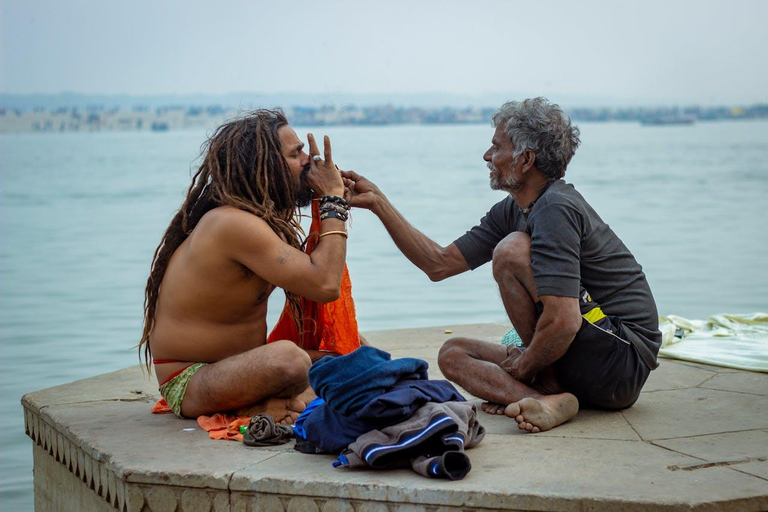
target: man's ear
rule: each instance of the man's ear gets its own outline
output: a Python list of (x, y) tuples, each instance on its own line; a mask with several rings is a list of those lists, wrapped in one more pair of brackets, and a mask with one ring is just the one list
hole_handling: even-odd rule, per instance
[(534, 150), (528, 149), (520, 156), (523, 158), (522, 165), (522, 169), (521, 167), (522, 172), (526, 173), (535, 168), (535, 162), (536, 158)]

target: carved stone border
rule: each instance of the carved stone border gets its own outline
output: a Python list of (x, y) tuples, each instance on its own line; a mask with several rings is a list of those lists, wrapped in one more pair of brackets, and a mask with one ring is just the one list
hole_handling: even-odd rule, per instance
[(177, 511), (196, 512), (230, 512), (230, 497), (227, 491), (208, 489), (197, 489), (172, 486), (160, 486), (134, 485), (128, 484), (128, 512), (173, 512)]
[(459, 512), (479, 509), (460, 507), (369, 501), (356, 499), (328, 498), (208, 489), (189, 488), (174, 486), (126, 483), (98, 455), (92, 456), (34, 412), (24, 407), (25, 433), (54, 460), (117, 511), (122, 512), (323, 512)]
[(86, 453), (78, 446), (35, 413), (24, 407), (25, 432), (35, 444), (40, 447), (85, 485), (120, 512), (127, 512), (125, 485), (122, 479), (109, 469), (106, 463)]
[(489, 510), (469, 507), (459, 507), (372, 501), (366, 501), (354, 499), (332, 498), (319, 498), (261, 493), (232, 492), (232, 512), (471, 512), (493, 512)]

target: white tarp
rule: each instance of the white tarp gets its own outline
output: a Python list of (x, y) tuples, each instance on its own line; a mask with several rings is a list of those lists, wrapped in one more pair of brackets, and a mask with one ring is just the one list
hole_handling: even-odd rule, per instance
[(659, 353), (660, 356), (738, 369), (768, 373), (768, 313), (756, 313), (747, 315), (731, 314), (723, 314), (711, 316), (706, 320), (692, 320), (672, 315), (660, 318), (660, 329), (662, 333), (662, 346)]

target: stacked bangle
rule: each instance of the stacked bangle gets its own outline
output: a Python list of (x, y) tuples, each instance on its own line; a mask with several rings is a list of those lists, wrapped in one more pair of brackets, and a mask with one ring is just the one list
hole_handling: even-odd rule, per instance
[(333, 203), (323, 203), (320, 209), (321, 213), (328, 211), (335, 211), (343, 214), (347, 214), (348, 209), (343, 206), (339, 204)]
[(346, 222), (348, 219), (348, 213), (350, 207), (346, 200), (337, 196), (325, 196), (320, 199), (320, 206), (319, 208), (321, 216), (320, 215), (321, 220), (328, 218), (335, 218)]
[(335, 203), (339, 204), (343, 206), (347, 209), (349, 209), (349, 203), (341, 197), (337, 196), (325, 196), (320, 199), (320, 204), (327, 203)]
[(321, 221), (330, 218), (334, 218), (345, 222), (348, 220), (348, 216), (346, 213), (342, 213), (335, 211), (326, 211), (321, 213), (320, 217)]

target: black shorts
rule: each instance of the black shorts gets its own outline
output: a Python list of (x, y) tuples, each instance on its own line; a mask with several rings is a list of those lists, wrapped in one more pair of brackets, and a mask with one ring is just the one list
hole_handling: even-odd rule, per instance
[(576, 396), (582, 405), (608, 409), (624, 409), (634, 404), (651, 371), (628, 339), (620, 319), (616, 317), (604, 317), (593, 324), (584, 319), (579, 330), (565, 355), (553, 364), (555, 373), (561, 385)]

